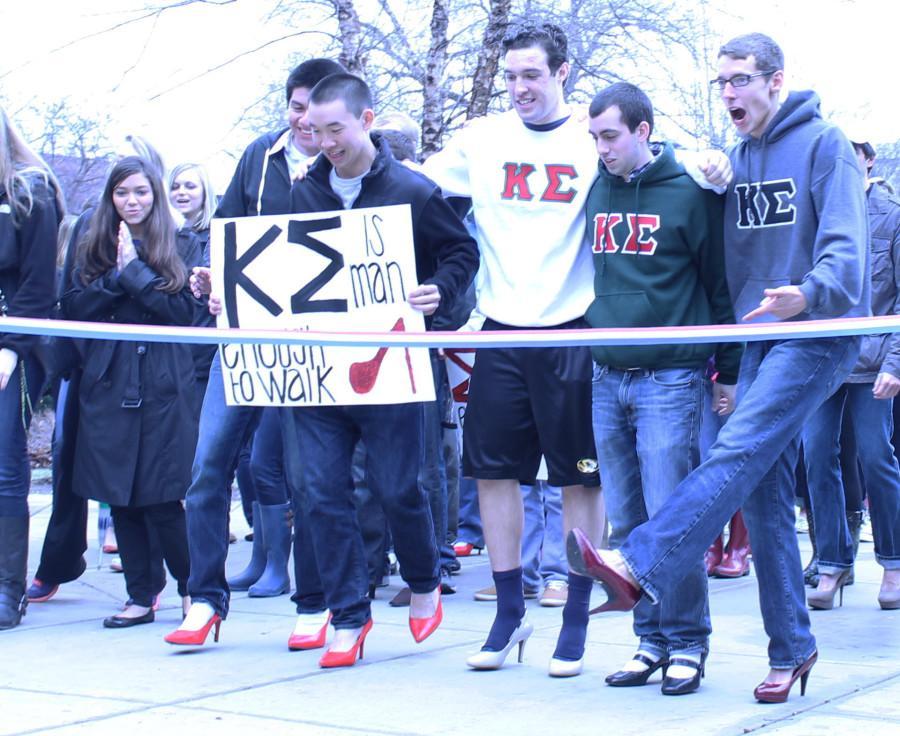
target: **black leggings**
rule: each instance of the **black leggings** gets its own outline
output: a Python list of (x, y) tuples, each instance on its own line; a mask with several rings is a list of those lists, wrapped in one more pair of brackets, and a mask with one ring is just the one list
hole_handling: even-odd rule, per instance
[(154, 579), (149, 527), (153, 528), (157, 534), (165, 562), (170, 572), (177, 582), (179, 596), (188, 595), (187, 584), (190, 568), (184, 507), (179, 500), (159, 504), (137, 507), (112, 506), (111, 511), (115, 527), (118, 546), (122, 561), (128, 594), (136, 605), (150, 608), (154, 596), (158, 593), (158, 583), (154, 583)]

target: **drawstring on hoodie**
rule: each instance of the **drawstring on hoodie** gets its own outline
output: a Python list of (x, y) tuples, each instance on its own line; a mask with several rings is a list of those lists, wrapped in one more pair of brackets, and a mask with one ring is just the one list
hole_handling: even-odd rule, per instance
[(291, 134), (290, 127), (271, 147), (266, 150), (264, 157), (259, 186), (256, 210), (257, 215), (262, 215), (262, 200), (268, 166), (270, 157), (283, 149), (288, 142)]

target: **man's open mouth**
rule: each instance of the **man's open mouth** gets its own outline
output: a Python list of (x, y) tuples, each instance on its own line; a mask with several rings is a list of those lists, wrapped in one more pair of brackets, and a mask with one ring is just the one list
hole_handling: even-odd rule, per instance
[(730, 108), (729, 113), (733, 121), (738, 122), (742, 121), (746, 115), (746, 111), (741, 108)]

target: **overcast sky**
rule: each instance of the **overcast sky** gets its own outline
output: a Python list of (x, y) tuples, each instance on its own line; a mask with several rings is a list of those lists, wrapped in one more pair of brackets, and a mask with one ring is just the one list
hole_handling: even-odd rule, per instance
[[(99, 32), (134, 16), (134, 10), (156, 3), (142, 0), (11, 0), (0, 3), (0, 25), (5, 31), (0, 50), (0, 92), (12, 114), (35, 99), (44, 103), (67, 96), (81, 115), (92, 116), (105, 111), (112, 119), (108, 137), (115, 141), (129, 131), (144, 134), (160, 148), (169, 166), (186, 159), (207, 163), (222, 186), (229, 178), (235, 162), (226, 152), (237, 153), (251, 139), (247, 131), (233, 128), (243, 110), (274, 82), (286, 77), (286, 61), (292, 53), (319, 52), (313, 36), (274, 44), (191, 83), (190, 79), (246, 50), (269, 42), (280, 34), (276, 25), (263, 22), (273, 0), (242, 0), (223, 6), (198, 4), (170, 11), (156, 19), (135, 23), (105, 34)], [(790, 87), (817, 89), (823, 101), (823, 110), (846, 129), (874, 141), (893, 141), (900, 138), (896, 121), (899, 108), (893, 72), (897, 70), (897, 17), (885, 0), (759, 0), (735, 10), (735, 3), (713, 0), (711, 4), (742, 16), (721, 29), (723, 37), (755, 29), (770, 34), (783, 46)]]

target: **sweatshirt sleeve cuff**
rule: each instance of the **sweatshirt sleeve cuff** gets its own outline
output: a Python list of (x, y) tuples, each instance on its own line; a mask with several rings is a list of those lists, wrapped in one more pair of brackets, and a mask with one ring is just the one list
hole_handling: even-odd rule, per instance
[(817, 292), (815, 283), (810, 280), (804, 280), (798, 287), (805, 298), (806, 302), (806, 307), (804, 312), (814, 312), (817, 308)]

